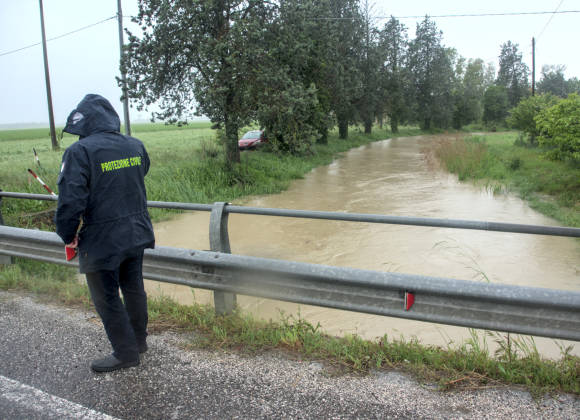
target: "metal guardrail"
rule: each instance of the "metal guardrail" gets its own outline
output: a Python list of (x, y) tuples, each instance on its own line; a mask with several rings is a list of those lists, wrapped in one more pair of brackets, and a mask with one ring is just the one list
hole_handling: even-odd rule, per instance
[[(224, 214), (233, 213), (316, 219), (358, 222), (405, 225), (478, 230), (531, 234), (571, 237), (580, 237), (580, 228), (545, 226), (479, 221), (450, 219), (424, 218), (370, 214), (313, 211), (286, 209), (257, 208), (229, 205), (224, 210)], [(197, 204), (174, 202), (168, 202), (148, 201), (148, 207), (157, 208), (211, 212), (214, 206), (210, 204)], [(30, 194), (0, 191), (0, 197), (52, 201), (57, 201), (58, 197), (41, 194)]]
[[(199, 288), (214, 290), (217, 313), (229, 312), (235, 305), (236, 293), (293, 302), (423, 321), (580, 341), (580, 293), (576, 292), (475, 282), (405, 274), (354, 269), (243, 256), (229, 254), (230, 250), (227, 228), (228, 213), (239, 213), (354, 221), (487, 230), (510, 232), (580, 237), (580, 229), (454, 220), (430, 219), (276, 209), (249, 208), (218, 203), (213, 205), (178, 203), (149, 202), (149, 207), (176, 208), (186, 210), (210, 211), (210, 243), (212, 251), (202, 251), (163, 247), (145, 251), (144, 278)], [(65, 265), (77, 265), (65, 261), (62, 241), (53, 233), (0, 226), (0, 255), (29, 258)], [(0, 192), (0, 197), (54, 200), (51, 196)], [(405, 294), (411, 292), (416, 300), (408, 311), (405, 305)]]
[[(212, 252), (165, 247), (159, 247), (153, 250), (146, 250), (144, 261), (144, 277), (148, 279), (229, 293), (234, 293), (367, 313), (461, 326), (580, 341), (580, 293), (449, 279), (293, 262)], [(78, 263), (65, 262), (62, 241), (55, 233), (0, 226), (0, 254), (74, 266)], [(405, 310), (404, 292), (414, 292), (415, 302), (410, 310)]]

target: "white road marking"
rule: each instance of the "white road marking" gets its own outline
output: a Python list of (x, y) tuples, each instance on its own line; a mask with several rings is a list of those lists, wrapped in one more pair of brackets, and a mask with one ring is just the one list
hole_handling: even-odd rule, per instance
[(48, 417), (71, 419), (102, 420), (117, 420), (116, 418), (93, 410), (59, 397), (52, 395), (33, 387), (5, 377), (0, 374), (0, 398), (11, 402), (27, 409), (33, 410)]

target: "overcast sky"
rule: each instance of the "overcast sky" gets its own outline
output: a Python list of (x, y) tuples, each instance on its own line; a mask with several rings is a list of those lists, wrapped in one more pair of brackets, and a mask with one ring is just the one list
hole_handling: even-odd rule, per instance
[[(566, 77), (580, 77), (580, 13), (481, 17), (433, 17), (438, 27), (443, 33), (444, 45), (457, 49), (460, 55), (467, 58), (480, 58), (487, 62), (493, 62), (496, 66), (501, 44), (509, 40), (518, 44), (525, 63), (532, 68), (531, 39), (536, 36), (536, 82), (540, 77), (541, 67), (546, 64), (567, 66)], [(11, 51), (41, 42), (39, 0), (0, 0), (0, 124), (48, 123), (42, 49), (39, 45), (16, 52)], [(114, 78), (118, 76), (119, 48), (117, 20), (113, 19), (47, 43), (55, 122), (62, 126), (68, 114), (86, 93), (99, 93), (111, 100), (121, 116), (120, 91)], [(500, 13), (580, 10), (580, 0), (553, 0), (471, 1), (463, 0), (411, 1), (369, 0), (374, 16), (397, 16)], [(117, 12), (117, 0), (44, 0), (46, 36), (50, 39), (115, 16)], [(137, 13), (137, 0), (122, 0), (124, 16), (129, 16)], [(414, 38), (417, 19), (400, 19), (407, 26), (410, 38)], [(131, 120), (148, 119), (148, 114), (131, 110)], [(377, 20), (377, 25), (382, 26), (386, 20)], [(129, 18), (125, 17), (125, 24), (130, 25)]]

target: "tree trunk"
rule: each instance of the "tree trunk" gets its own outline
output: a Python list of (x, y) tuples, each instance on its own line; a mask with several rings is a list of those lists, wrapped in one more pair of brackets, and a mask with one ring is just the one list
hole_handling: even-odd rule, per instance
[(238, 141), (239, 129), (237, 119), (232, 109), (233, 99), (233, 95), (229, 94), (226, 99), (226, 105), (224, 122), (225, 124), (226, 146), (226, 165), (231, 168), (236, 163), (240, 163), (240, 155), (238, 145)]
[(391, 127), (391, 132), (393, 133), (397, 133), (399, 132), (398, 127), (398, 118), (396, 117), (391, 117), (390, 125)]
[(364, 130), (365, 134), (371, 134), (372, 132), (372, 120), (366, 120), (365, 123), (365, 128)]
[(238, 128), (236, 123), (226, 121), (225, 127), (227, 140), (226, 145), (226, 163), (229, 167), (233, 167), (234, 164), (240, 162), (240, 155), (238, 147)]
[(344, 120), (341, 119), (338, 123), (339, 127), (339, 138), (342, 139), (347, 139), (348, 137), (348, 123)]
[(325, 145), (328, 144), (328, 128), (324, 127), (323, 129), (319, 130), (320, 138), (317, 139), (316, 143)]

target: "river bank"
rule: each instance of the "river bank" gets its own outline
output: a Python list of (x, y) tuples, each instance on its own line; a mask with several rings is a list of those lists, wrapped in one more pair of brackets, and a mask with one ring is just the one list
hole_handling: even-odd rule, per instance
[(565, 226), (580, 227), (580, 166), (568, 161), (551, 161), (546, 156), (546, 150), (536, 147), (531, 147), (519, 144), (518, 133), (511, 133), (487, 133), (459, 139), (442, 139), (430, 151), (447, 170), (457, 175), (460, 180), (482, 184), (495, 193), (509, 193), (518, 195), (534, 209), (549, 217), (556, 219)]
[[(199, 307), (190, 308), (178, 305), (165, 299), (151, 301), (152, 327), (161, 329), (182, 328), (204, 332), (208, 346), (235, 348), (289, 348), (301, 354), (335, 360), (350, 369), (367, 371), (374, 364), (389, 366), (405, 366), (405, 360), (410, 360), (417, 371), (427, 371), (429, 376), (441, 378), (441, 382), (451, 384), (460, 377), (480, 378), (483, 384), (490, 379), (527, 384), (540, 390), (553, 389), (573, 389), (578, 375), (569, 378), (568, 373), (578, 362), (577, 358), (565, 356), (560, 362), (543, 362), (539, 356), (528, 361), (530, 354), (519, 354), (517, 358), (512, 358), (511, 348), (503, 360), (495, 360), (488, 350), (479, 348), (479, 342), (470, 345), (478, 351), (469, 354), (422, 346), (418, 343), (393, 340), (372, 343), (363, 340), (355, 334), (343, 339), (325, 336), (316, 326), (301, 319), (291, 319), (285, 323), (268, 325), (241, 317), (224, 321), (217, 319), (210, 309)], [(22, 288), (52, 294), (68, 304), (78, 301), (88, 305), (86, 291), (74, 279), (74, 272), (52, 266), (29, 262), (21, 262), (20, 264), (0, 271), (0, 282), (4, 288)], [(161, 173), (176, 180), (172, 185), (180, 185), (180, 178), (193, 180), (182, 172), (188, 167), (186, 161), (176, 165), (169, 165), (177, 156), (178, 149), (168, 151), (165, 161), (162, 148), (167, 144), (153, 142), (159, 147), (159, 161), (168, 163), (158, 167)], [(268, 166), (277, 167), (276, 159), (264, 165), (258, 173), (279, 176), (278, 172), (268, 170)], [(245, 154), (249, 159), (245, 170), (250, 173), (252, 159), (260, 159), (260, 153)], [(563, 382), (546, 382), (551, 376), (561, 377)], [(167, 178), (156, 176), (160, 187), (167, 182)], [(289, 175), (299, 177), (304, 174), (295, 168)], [(209, 185), (208, 191), (216, 195), (219, 191)], [(372, 143), (373, 139), (368, 137), (362, 144)], [(337, 143), (341, 147), (348, 147), (347, 143)], [(321, 352), (313, 353), (310, 345)], [(66, 276), (72, 277), (74, 281), (67, 281)], [(301, 249), (301, 243), (292, 249)], [(332, 154), (324, 158), (332, 160)], [(188, 182), (182, 184), (193, 188)], [(319, 345), (328, 342), (326, 347)], [(183, 193), (192, 194), (184, 189)], [(353, 209), (344, 208), (347, 212)], [(548, 375), (544, 372), (555, 372)], [(255, 331), (248, 335), (247, 331)], [(245, 331), (245, 336), (239, 333)]]
[[(575, 239), (468, 230), (357, 223), (231, 214), (228, 223), (230, 245), (233, 253), (237, 254), (334, 266), (340, 266), (464, 280), (578, 291), (579, 245)], [(280, 194), (263, 195), (242, 199), (233, 204), (255, 207), (325, 211), (503, 222), (536, 225), (558, 225), (554, 221), (529, 208), (525, 202), (512, 194), (497, 194), (468, 182), (458, 182), (457, 177), (431, 165), (425, 158), (425, 149), (448, 137), (426, 135), (374, 142), (351, 150), (330, 165), (317, 167)], [(329, 335), (341, 337), (353, 335), (372, 341), (400, 339), (443, 348), (458, 348), (476, 338), (479, 348), (487, 348), (492, 355), (505, 343), (506, 335), (457, 327), (343, 311), (239, 295), (238, 306), (257, 319), (279, 322), (288, 316), (299, 317)], [(155, 225), (159, 245), (209, 250), (209, 212), (191, 212)], [(213, 304), (212, 292), (180, 286), (148, 282), (148, 291), (154, 296), (168, 296), (182, 304)], [(580, 349), (572, 342), (542, 338), (518, 337), (511, 334), (510, 339), (521, 340), (543, 356), (556, 360), (562, 357), (562, 347), (575, 346), (570, 354), (580, 357)]]

